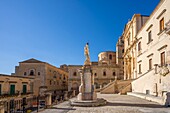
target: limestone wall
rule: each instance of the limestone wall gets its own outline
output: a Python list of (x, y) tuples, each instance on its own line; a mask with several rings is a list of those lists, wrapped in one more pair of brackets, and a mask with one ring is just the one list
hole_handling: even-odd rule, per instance
[(9, 94), (10, 92), (10, 85), (15, 85), (15, 93), (19, 93), (17, 92), (22, 93), (23, 91), (23, 85), (26, 85), (27, 89), (27, 92), (30, 92), (31, 90), (31, 81), (32, 83), (34, 79), (28, 78), (24, 77), (26, 78), (22, 77), (19, 77), (7, 75), (0, 75), (1, 92), (1, 94), (7, 94), (5, 93)]
[[(161, 74), (164, 70), (163, 71), (164, 66), (169, 70), (170, 70), (169, 65), (170, 67), (170, 34), (167, 33), (168, 27), (166, 24), (170, 21), (170, 1), (168, 0), (161, 0), (159, 4), (155, 9), (146, 23), (143, 27), (139, 32), (137, 36), (137, 46), (136, 44), (137, 52), (137, 75), (138, 79), (133, 82), (132, 83), (132, 91), (135, 92), (148, 93), (152, 95), (155, 95), (162, 96), (163, 92), (170, 91), (170, 82), (169, 84), (170, 78), (170, 74), (165, 75), (167, 76), (162, 76)], [(162, 67), (161, 62), (161, 54), (165, 52), (165, 63)], [(164, 20), (164, 25), (163, 23), (164, 28), (161, 32), (160, 27), (160, 22), (163, 18)], [(141, 43), (141, 48), (139, 51), (138, 47), (138, 43)], [(151, 32), (151, 39), (149, 42), (149, 32)], [(141, 65), (141, 73), (139, 68)], [(151, 63), (148, 63), (150, 59)], [(155, 67), (157, 64), (157, 68)]]
[[(104, 87), (104, 86), (113, 81), (114, 81), (116, 76), (117, 76), (117, 79), (123, 79), (123, 73), (118, 65), (110, 65), (112, 66), (106, 65), (103, 66), (99, 65), (101, 66), (96, 65), (92, 65), (92, 73), (94, 76), (94, 83), (96, 88)], [(69, 79), (68, 85), (68, 89), (70, 92), (71, 88), (77, 89), (79, 87), (80, 83), (80, 75), (77, 70), (82, 68), (82, 66), (71, 65), (73, 66), (68, 66), (69, 74), (68, 81)]]
[(164, 93), (169, 92), (170, 92), (170, 81), (169, 83), (170, 78), (170, 74), (169, 74), (165, 76), (163, 76), (159, 74), (154, 74), (155, 71), (153, 70), (151, 71), (145, 75), (132, 82), (132, 92), (138, 92), (142, 93), (147, 94), (158, 96), (161, 96), (159, 97), (163, 96)]

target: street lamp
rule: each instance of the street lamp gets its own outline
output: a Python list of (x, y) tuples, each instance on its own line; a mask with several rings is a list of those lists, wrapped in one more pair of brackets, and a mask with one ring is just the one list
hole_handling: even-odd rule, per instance
[(37, 98), (37, 111), (38, 113), (39, 105), (39, 99), (40, 95), (38, 95)]

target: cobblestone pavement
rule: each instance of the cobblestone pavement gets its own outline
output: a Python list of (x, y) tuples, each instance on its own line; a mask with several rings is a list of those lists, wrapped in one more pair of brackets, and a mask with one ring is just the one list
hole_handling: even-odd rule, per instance
[(104, 94), (98, 94), (98, 98), (103, 98), (107, 100), (108, 101), (107, 105), (98, 107), (72, 107), (69, 105), (69, 101), (64, 102), (58, 105), (54, 106), (50, 109), (47, 109), (41, 112), (42, 113), (170, 113), (170, 107), (168, 108), (160, 105), (154, 102), (152, 102), (135, 97), (126, 95), (122, 95)]

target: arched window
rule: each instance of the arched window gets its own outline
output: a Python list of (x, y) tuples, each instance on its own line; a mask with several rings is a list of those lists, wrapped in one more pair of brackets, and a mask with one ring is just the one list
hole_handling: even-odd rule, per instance
[(75, 72), (72, 74), (75, 76), (78, 74)]
[(40, 72), (38, 72), (38, 75), (40, 75)]
[(113, 76), (116, 76), (116, 74), (117, 73), (113, 72)]
[(112, 59), (112, 55), (110, 53), (109, 58), (111, 61)]
[(50, 84), (51, 86), (52, 82), (50, 79)]
[(27, 75), (26, 71), (25, 73), (24, 71), (24, 75)]
[(30, 70), (30, 75), (34, 75), (34, 70)]
[(65, 74), (63, 79), (66, 80)]
[(106, 76), (106, 71), (103, 71), (103, 76)]
[(97, 73), (94, 73), (95, 76), (97, 76)]

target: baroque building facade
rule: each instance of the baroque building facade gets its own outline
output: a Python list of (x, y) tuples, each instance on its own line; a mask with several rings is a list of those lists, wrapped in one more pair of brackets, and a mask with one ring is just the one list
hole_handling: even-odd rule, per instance
[[(133, 95), (141, 97), (141, 93), (143, 94), (150, 95), (149, 99), (160, 103), (161, 104), (166, 104), (170, 105), (170, 98), (168, 97), (170, 90), (170, 86), (169, 82), (170, 78), (170, 17), (170, 1), (168, 0), (160, 0), (159, 4), (157, 6), (151, 14), (150, 16), (143, 16), (139, 14), (135, 14), (132, 18), (126, 25), (122, 35), (124, 42), (124, 46), (125, 52), (123, 56), (124, 58), (124, 80), (132, 79), (131, 86), (132, 84), (132, 95)], [(155, 97), (159, 97), (155, 99), (154, 100)]]
[(136, 56), (137, 58), (136, 51), (136, 43), (137, 39), (136, 36), (139, 31), (143, 25), (144, 25), (148, 18), (148, 16), (146, 16), (138, 14), (134, 14), (131, 20), (127, 23), (125, 27), (122, 35), (124, 42), (124, 51), (125, 51), (123, 56), (124, 58), (124, 80), (133, 79), (137, 78), (137, 71), (136, 60), (137, 62)]
[[(91, 62), (92, 72), (94, 76), (94, 81), (95, 87), (96, 89), (104, 87), (104, 86), (113, 81), (114, 81), (116, 77), (119, 80), (123, 79), (123, 70), (120, 65), (116, 63), (116, 52), (108, 51), (104, 52), (101, 52), (98, 56), (98, 62)], [(69, 71), (68, 80), (68, 90), (70, 91), (74, 89), (74, 90), (78, 90), (80, 83), (80, 76), (78, 70), (82, 68), (82, 65), (68, 65), (68, 73)]]

